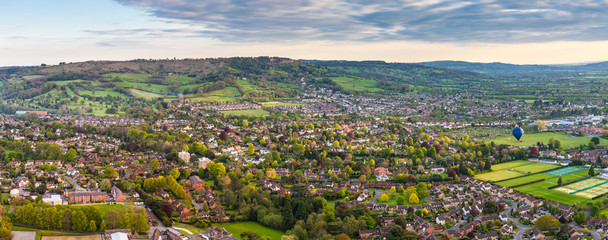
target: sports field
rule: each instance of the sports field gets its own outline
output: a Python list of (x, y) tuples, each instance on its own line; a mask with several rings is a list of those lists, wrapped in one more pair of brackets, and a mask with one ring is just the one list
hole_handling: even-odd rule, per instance
[(521, 161), (515, 161), (493, 165), (492, 168), (493, 171), (491, 172), (480, 174), (475, 176), (475, 178), (485, 181), (500, 181), (517, 177), (522, 177), (527, 175), (541, 172), (560, 167), (557, 165), (527, 161)]
[(574, 183), (554, 189), (557, 191), (560, 191), (566, 193), (590, 199), (594, 197), (608, 193), (608, 185), (606, 185), (608, 182), (606, 179), (598, 178), (591, 178), (586, 180)]

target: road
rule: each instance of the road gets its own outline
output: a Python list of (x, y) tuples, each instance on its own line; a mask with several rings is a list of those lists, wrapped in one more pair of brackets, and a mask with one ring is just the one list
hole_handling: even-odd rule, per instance
[(86, 189), (80, 186), (75, 179), (72, 178), (66, 175), (64, 177), (73, 185), (76, 190), (82, 191), (86, 190)]
[(167, 228), (164, 225), (155, 215), (153, 212), (149, 211), (147, 207), (145, 207), (147, 215), (152, 218), (157, 220), (158, 225), (157, 226), (153, 226), (151, 225), (149, 230), (148, 231), (148, 236), (152, 237), (155, 230), (156, 229), (157, 229), (162, 232), (166, 231)]

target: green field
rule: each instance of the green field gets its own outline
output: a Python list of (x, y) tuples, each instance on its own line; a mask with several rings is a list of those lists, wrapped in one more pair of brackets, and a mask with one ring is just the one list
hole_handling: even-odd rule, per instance
[(218, 111), (226, 115), (236, 115), (241, 116), (239, 115), (256, 116), (266, 116), (270, 114), (271, 113), (263, 109), (249, 109), (245, 110), (240, 110), (222, 111)]
[(397, 193), (393, 194), (386, 193), (389, 195), (389, 200), (386, 202), (380, 202), (378, 197), (378, 203), (390, 205), (400, 205), (398, 204), (397, 204), (397, 200), (400, 196), (404, 198), (405, 199), (405, 203), (402, 205), (399, 206), (410, 206), (421, 205), (429, 203), (429, 201), (425, 199), (421, 199), (419, 203), (415, 204), (410, 203), (409, 200), (409, 196), (402, 195)]
[(521, 184), (543, 179), (547, 180), (548, 179), (556, 177), (551, 175), (541, 173), (539, 174), (533, 174), (528, 176), (524, 176), (519, 178), (498, 182), (496, 184), (507, 187), (509, 187)]
[(235, 87), (226, 87), (226, 88), (214, 91), (207, 93), (202, 97), (191, 98), (193, 99), (191, 100), (204, 101), (208, 101), (229, 102), (233, 102), (237, 100), (237, 98), (242, 96), (242, 95), (239, 90)]
[(163, 95), (156, 93), (155, 93), (144, 91), (139, 90), (135, 89), (130, 89), (130, 92), (135, 96), (149, 99), (158, 98), (162, 98), (163, 96)]
[(93, 204), (89, 205), (73, 205), (73, 207), (88, 206), (92, 207), (98, 210), (100, 214), (100, 215), (104, 219), (107, 214), (108, 211), (111, 210), (126, 209), (127, 207), (131, 207), (133, 206), (129, 206), (120, 204)]
[[(527, 175), (545, 171), (560, 167), (557, 165), (542, 163), (527, 161), (515, 161), (511, 162), (497, 164), (492, 166), (493, 171), (491, 172), (480, 174), (475, 176), (475, 178), (485, 181), (492, 181), (494, 182)], [(536, 179), (543, 178), (541, 177)]]
[[(535, 146), (539, 142), (546, 144), (548, 143), (550, 138), (554, 137), (560, 140), (563, 149), (571, 149), (579, 146), (583, 144), (588, 144), (591, 138), (585, 137), (572, 137), (565, 133), (557, 132), (543, 132), (541, 133), (536, 133), (526, 134), (521, 137), (522, 142), (518, 142), (511, 134), (507, 134), (488, 140), (488, 142), (493, 142), (496, 144), (503, 144), (515, 146)], [(600, 145), (604, 146), (608, 145), (608, 140), (600, 138)]]
[(265, 102), (260, 104), (263, 106), (269, 107), (278, 106), (298, 106), (303, 105), (305, 104), (299, 103), (293, 103), (275, 102)]
[(225, 228), (229, 232), (233, 234), (233, 237), (241, 239), (240, 234), (246, 231), (252, 231), (257, 233), (258, 235), (263, 236), (265, 235), (270, 237), (274, 240), (280, 240), (285, 233), (279, 230), (273, 229), (262, 225), (256, 222), (248, 221), (250, 222), (235, 222), (216, 224), (212, 224), (218, 227)]
[(569, 205), (580, 202), (583, 204), (590, 200), (586, 198), (574, 195), (572, 195), (552, 189), (550, 191), (548, 188), (556, 185), (554, 183), (545, 181), (520, 187), (515, 189), (515, 190), (535, 196), (558, 202)]
[(343, 88), (347, 90), (358, 91), (363, 91), (376, 92), (385, 91), (382, 89), (377, 87), (377, 81), (375, 80), (356, 77), (349, 77), (343, 76), (341, 77), (332, 77), (331, 79)]

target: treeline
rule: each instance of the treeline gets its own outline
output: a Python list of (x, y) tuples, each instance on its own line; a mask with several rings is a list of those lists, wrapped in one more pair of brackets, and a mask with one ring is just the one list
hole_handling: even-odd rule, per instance
[(130, 229), (137, 232), (146, 231), (149, 229), (145, 211), (142, 207), (136, 208), (129, 207), (125, 208), (109, 210), (104, 218), (96, 208), (90, 206), (75, 207), (71, 206), (50, 206), (46, 204), (39, 204), (30, 202), (26, 200), (15, 200), (10, 204), (15, 206), (15, 211), (6, 215), (15, 223), (16, 223), (48, 229), (74, 230), (77, 231), (103, 231), (107, 229)]
[(170, 175), (167, 177), (160, 176), (156, 178), (149, 178), (144, 180), (144, 190), (149, 193), (153, 193), (160, 189), (167, 190), (176, 197), (180, 199), (184, 199), (189, 202), (193, 199), (176, 180), (173, 176)]

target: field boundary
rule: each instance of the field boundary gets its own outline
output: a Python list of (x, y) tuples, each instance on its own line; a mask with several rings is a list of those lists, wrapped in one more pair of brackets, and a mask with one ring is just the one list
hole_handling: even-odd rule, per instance
[(544, 179), (540, 179), (532, 181), (525, 183), (515, 185), (508, 187), (511, 188), (516, 188), (532, 184), (545, 181), (546, 179), (542, 178)]
[(16, 223), (12, 223), (12, 225), (17, 226), (30, 228), (44, 230), (50, 231), (69, 232), (74, 233), (93, 234), (104, 234), (104, 232), (94, 231), (86, 231), (72, 230), (62, 229), (50, 228), (46, 228), (35, 226), (28, 225), (24, 224)]
[(590, 189), (594, 188), (598, 186), (604, 185), (604, 184), (608, 183), (608, 181), (606, 181), (586, 188), (580, 189), (570, 193), (570, 194), (574, 194), (580, 192)]
[(579, 179), (572, 180), (568, 182), (564, 183), (561, 185), (557, 185), (549, 187), (548, 189), (553, 189), (564, 186), (572, 184), (577, 182), (586, 180), (590, 178), (592, 178), (592, 176), (587, 176), (589, 177), (586, 177)]

